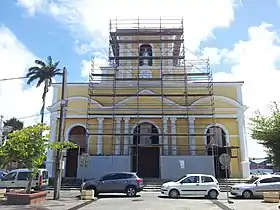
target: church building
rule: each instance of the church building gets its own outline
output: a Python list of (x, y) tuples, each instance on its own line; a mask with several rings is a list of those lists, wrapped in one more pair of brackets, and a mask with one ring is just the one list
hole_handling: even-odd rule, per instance
[[(110, 21), (109, 40), (109, 66), (97, 68), (93, 61), (88, 83), (67, 83), (67, 92), (66, 124), (64, 132), (65, 141), (71, 141), (77, 144), (78, 148), (65, 151), (64, 158), (64, 177), (81, 178), (97, 178), (109, 172), (134, 171), (143, 178), (166, 179), (177, 178), (187, 173), (201, 173), (212, 174), (218, 178), (231, 177), (242, 177), (247, 178), (249, 174), (249, 162), (244, 117), (246, 107), (243, 103), (241, 88), (244, 82), (213, 82), (209, 60), (187, 55), (188, 51), (184, 44), (184, 29), (182, 20), (150, 20), (135, 20), (118, 20)], [(61, 83), (53, 84), (54, 92), (52, 105), (48, 109), (51, 113), (51, 141), (57, 141), (59, 113), (61, 93)], [(54, 175), (54, 151), (48, 150), (46, 166), (52, 178)]]

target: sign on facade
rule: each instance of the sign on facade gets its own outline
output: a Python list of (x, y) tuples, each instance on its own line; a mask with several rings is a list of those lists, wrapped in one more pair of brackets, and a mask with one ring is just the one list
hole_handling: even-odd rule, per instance
[(183, 160), (179, 160), (179, 163), (180, 169), (184, 169), (185, 167), (185, 161)]

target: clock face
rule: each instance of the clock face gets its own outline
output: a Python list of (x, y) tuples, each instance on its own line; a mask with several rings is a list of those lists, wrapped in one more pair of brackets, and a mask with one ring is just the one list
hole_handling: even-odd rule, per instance
[(143, 70), (140, 72), (140, 76), (138, 77), (143, 78), (152, 78), (152, 74), (150, 70)]

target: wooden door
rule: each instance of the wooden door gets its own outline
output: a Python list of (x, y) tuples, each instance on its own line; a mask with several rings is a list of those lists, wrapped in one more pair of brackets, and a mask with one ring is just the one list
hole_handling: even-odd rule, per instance
[(139, 147), (138, 150), (138, 175), (144, 178), (158, 178), (159, 176), (160, 167), (159, 164), (159, 158), (160, 154), (159, 151), (159, 147)]
[(73, 148), (75, 149), (68, 149), (67, 152), (66, 166), (65, 177), (73, 177), (73, 178), (77, 176), (78, 157), (78, 151), (79, 149), (77, 148)]

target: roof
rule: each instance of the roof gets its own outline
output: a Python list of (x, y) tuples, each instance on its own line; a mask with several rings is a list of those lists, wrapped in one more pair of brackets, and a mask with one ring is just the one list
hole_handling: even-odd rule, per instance
[(140, 27), (142, 28), (121, 28), (117, 28), (116, 31), (110, 33), (113, 34), (124, 36), (129, 36), (150, 35), (181, 35), (185, 32), (184, 31), (182, 27), (172, 28), (159, 28), (161, 27), (153, 28), (146, 28)]
[(185, 174), (188, 176), (208, 176), (213, 177), (213, 175), (209, 174), (200, 174), (190, 173)]
[(252, 162), (258, 164), (262, 163), (268, 160), (266, 159), (257, 159), (253, 160), (249, 160)]
[[(12, 172), (30, 172), (30, 169), (24, 168), (20, 169), (16, 169), (9, 171)], [(45, 169), (37, 169), (40, 170), (47, 170)]]
[(30, 169), (25, 168), (23, 169), (15, 169), (9, 172), (30, 172)]

